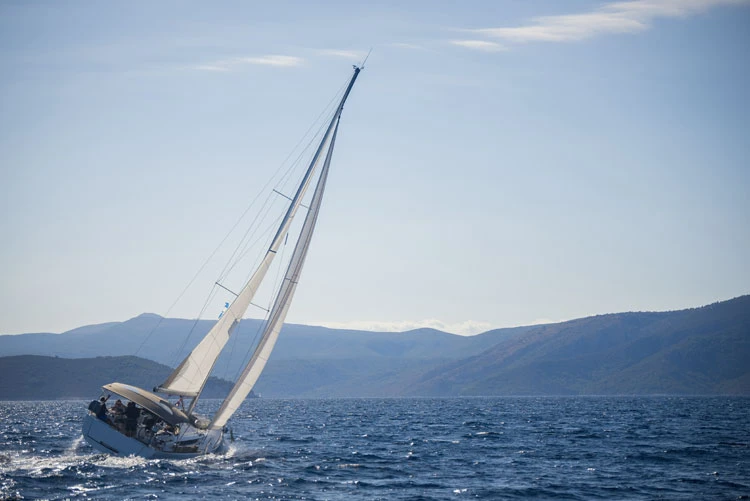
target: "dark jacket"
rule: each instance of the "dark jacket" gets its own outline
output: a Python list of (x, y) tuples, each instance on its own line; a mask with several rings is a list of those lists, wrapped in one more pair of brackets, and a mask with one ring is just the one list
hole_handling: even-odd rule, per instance
[(124, 414), (128, 420), (131, 420), (136, 421), (140, 414), (140, 411), (131, 401), (127, 406)]
[(102, 420), (106, 421), (107, 419), (107, 407), (105, 402), (100, 402), (99, 408), (96, 413), (96, 417)]
[(98, 414), (101, 404), (99, 400), (94, 400), (89, 404), (88, 409), (90, 411), (96, 415), (98, 415)]

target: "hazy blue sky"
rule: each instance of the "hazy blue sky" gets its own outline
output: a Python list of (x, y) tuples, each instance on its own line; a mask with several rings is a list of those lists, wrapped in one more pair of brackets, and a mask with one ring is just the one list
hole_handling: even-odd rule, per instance
[[(400, 330), (426, 325), (461, 333), (618, 311), (680, 309), (750, 293), (750, 2), (729, 0), (527, 1), (457, 1), (289, 2), (0, 2), (0, 195), (3, 205), (0, 226), (0, 333), (59, 332), (90, 323), (125, 320), (146, 311), (163, 314), (257, 188), (282, 161), (370, 47), (374, 50), (345, 110), (327, 197), (289, 322)], [(174, 310), (169, 315), (190, 317), (196, 312)]]

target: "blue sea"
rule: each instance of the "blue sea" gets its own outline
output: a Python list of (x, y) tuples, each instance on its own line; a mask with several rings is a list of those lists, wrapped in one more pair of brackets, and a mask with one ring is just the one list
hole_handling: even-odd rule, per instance
[[(228, 454), (178, 461), (118, 458), (96, 453), (81, 439), (80, 426), (88, 401), (0, 402), (0, 499), (267, 499), (300, 500), (557, 499), (580, 500), (603, 499), (750, 499), (750, 398), (648, 397), (506, 397), (496, 398), (409, 399), (247, 400), (230, 423), (235, 438)], [(219, 404), (208, 401), (206, 411)]]

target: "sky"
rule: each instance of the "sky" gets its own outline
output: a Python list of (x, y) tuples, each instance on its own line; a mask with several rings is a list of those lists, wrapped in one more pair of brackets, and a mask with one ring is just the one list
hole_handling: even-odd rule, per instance
[(426, 326), (468, 336), (494, 328), (558, 321), (611, 312), (676, 310), (750, 294), (750, 0), (498, 1), (248, 2), (29, 2), (0, 0), (0, 5), (0, 239), (0, 333), (61, 332), (84, 325), (125, 320), (146, 312), (192, 319), (196, 312), (170, 306), (270, 173), (275, 171), (358, 63), (373, 49), (345, 108), (324, 206), (288, 322), (396, 332)]

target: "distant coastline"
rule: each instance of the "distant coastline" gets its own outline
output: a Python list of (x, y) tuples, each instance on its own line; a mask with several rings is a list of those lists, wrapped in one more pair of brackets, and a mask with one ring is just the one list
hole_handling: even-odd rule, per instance
[[(381, 333), (341, 330), (299, 325), (285, 325), (275, 351), (255, 389), (266, 397), (309, 398), (591, 395), (750, 395), (750, 295), (702, 307), (669, 312), (619, 313), (583, 318), (562, 323), (494, 330), (468, 338), (428, 329), (399, 333)], [(98, 393), (100, 386), (115, 380), (149, 388), (161, 381), (183, 354), (175, 355), (173, 347), (179, 346), (194, 321), (143, 315), (127, 321), (88, 326), (61, 334), (24, 334), (0, 337), (0, 399), (53, 399), (85, 397)], [(240, 345), (250, 345), (258, 320), (244, 320), (235, 340)], [(224, 397), (229, 390), (230, 382), (212, 379), (207, 397)], [(226, 358), (219, 361), (225, 379), (230, 380), (243, 361)], [(133, 357), (156, 322), (160, 322), (158, 336), (152, 336), (154, 348)], [(197, 323), (197, 335), (208, 330), (210, 321)]]

